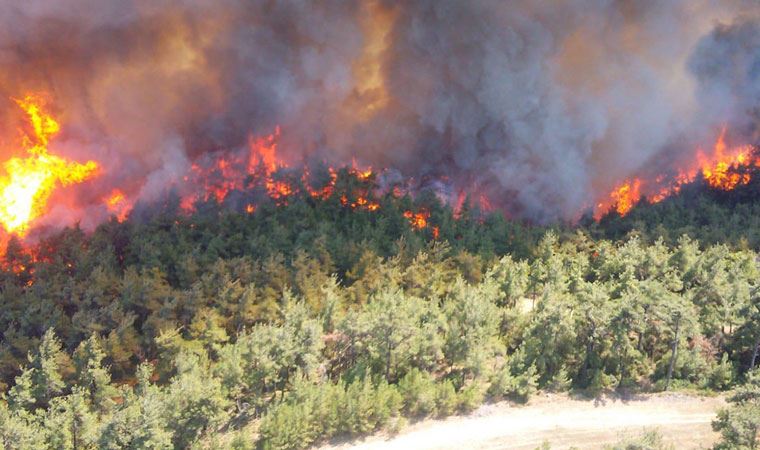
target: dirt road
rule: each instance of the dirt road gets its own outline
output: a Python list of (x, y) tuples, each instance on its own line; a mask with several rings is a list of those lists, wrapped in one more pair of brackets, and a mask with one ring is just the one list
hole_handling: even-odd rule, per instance
[(322, 450), (385, 450), (430, 449), (443, 450), (466, 449), (534, 449), (547, 440), (553, 449), (566, 449), (572, 446), (582, 449), (597, 449), (618, 441), (622, 436), (636, 434), (645, 429), (656, 429), (679, 449), (708, 448), (718, 437), (712, 432), (710, 424), (718, 408), (724, 405), (723, 398), (706, 398), (677, 394), (643, 395), (627, 401), (610, 398), (603, 400), (579, 400), (557, 395), (543, 395), (525, 406), (511, 406), (505, 403), (484, 406), (471, 415), (440, 420), (427, 420), (411, 425), (395, 437), (375, 436), (362, 441), (322, 447)]

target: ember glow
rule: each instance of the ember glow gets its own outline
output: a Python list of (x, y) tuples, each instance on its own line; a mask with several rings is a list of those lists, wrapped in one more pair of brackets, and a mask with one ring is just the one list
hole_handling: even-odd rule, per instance
[(430, 216), (429, 212), (425, 211), (413, 212), (408, 210), (403, 213), (404, 217), (408, 219), (410, 224), (414, 229), (421, 230), (427, 228), (428, 224), (428, 220)]
[(306, 186), (311, 197), (325, 200), (329, 198), (333, 195), (336, 179), (337, 181), (337, 172), (332, 168), (328, 168), (329, 179), (322, 187), (312, 187), (310, 172), (308, 166), (304, 166), (302, 179), (302, 183)]
[(93, 161), (82, 163), (74, 162), (48, 152), (48, 142), (60, 131), (60, 126), (56, 120), (46, 112), (44, 100), (40, 96), (29, 95), (15, 102), (27, 115), (33, 134), (24, 133), (22, 141), (23, 152), (29, 156), (23, 157), (15, 156), (2, 163), (4, 172), (0, 177), (0, 222), (6, 231), (23, 236), (27, 232), (32, 221), (46, 212), (48, 200), (56, 187), (80, 183), (95, 176), (99, 165)]
[[(373, 183), (376, 174), (371, 167), (362, 167), (354, 160), (343, 170), (357, 182), (341, 188), (341, 192), (336, 195), (336, 185), (339, 169), (327, 166), (325, 175), (318, 180), (307, 163), (301, 162), (291, 165), (277, 154), (281, 132), (280, 126), (271, 133), (262, 137), (249, 137), (247, 151), (221, 151), (213, 155), (208, 154), (192, 164), (189, 173), (182, 178), (183, 184), (179, 189), (186, 193), (181, 200), (181, 208), (187, 212), (193, 212), (197, 202), (214, 201), (221, 204), (227, 201), (233, 191), (254, 197), (263, 192), (266, 198), (278, 206), (286, 206), (297, 194), (304, 194), (316, 200), (327, 201), (335, 195), (342, 206), (355, 210), (374, 212), (380, 209)], [(257, 209), (256, 202), (263, 198), (250, 198), (240, 210), (252, 215)]]
[(726, 142), (726, 128), (724, 127), (717, 138), (712, 151), (708, 153), (698, 150), (692, 164), (687, 169), (678, 169), (672, 178), (660, 174), (652, 180), (644, 178), (635, 178), (625, 181), (619, 185), (609, 194), (608, 198), (598, 203), (595, 209), (594, 217), (598, 220), (608, 212), (614, 209), (620, 216), (624, 216), (644, 197), (651, 203), (657, 203), (680, 192), (683, 186), (695, 182), (700, 178), (712, 189), (723, 191), (730, 191), (749, 183), (751, 179), (750, 171), (754, 167), (760, 167), (760, 158), (755, 147), (748, 145), (729, 147)]
[(748, 145), (736, 147), (728, 150), (725, 140), (726, 131), (724, 127), (715, 145), (713, 154), (711, 158), (707, 158), (700, 153), (699, 157), (702, 176), (709, 185), (714, 188), (726, 191), (732, 190), (738, 186), (747, 184), (750, 180), (750, 175), (744, 171), (751, 166), (759, 166), (760, 160), (753, 153), (753, 147)]
[(403, 215), (408, 221), (413, 230), (420, 231), (429, 229), (433, 239), (438, 239), (440, 235), (440, 227), (437, 225), (431, 225), (430, 220), (430, 212), (424, 208), (416, 212), (409, 210), (403, 211)]
[(108, 197), (105, 202), (108, 210), (119, 222), (123, 222), (125, 220), (132, 208), (131, 204), (127, 199), (124, 193), (119, 189), (114, 189)]

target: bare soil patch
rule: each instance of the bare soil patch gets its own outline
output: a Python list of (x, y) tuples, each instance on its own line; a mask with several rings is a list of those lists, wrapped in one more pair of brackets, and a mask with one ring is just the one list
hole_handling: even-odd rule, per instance
[(409, 426), (396, 436), (378, 435), (359, 441), (323, 446), (321, 450), (387, 450), (428, 449), (443, 450), (466, 449), (534, 449), (547, 440), (553, 449), (566, 449), (573, 446), (582, 449), (598, 449), (616, 442), (623, 436), (638, 434), (647, 429), (657, 429), (667, 441), (674, 444), (679, 449), (709, 448), (718, 437), (711, 429), (711, 423), (718, 409), (725, 405), (723, 397), (702, 397), (675, 393), (642, 395), (629, 399), (608, 397), (592, 400), (572, 398), (565, 395), (544, 394), (533, 399), (528, 405), (516, 406), (505, 402), (483, 406), (469, 416), (457, 416), (442, 420), (425, 420)]

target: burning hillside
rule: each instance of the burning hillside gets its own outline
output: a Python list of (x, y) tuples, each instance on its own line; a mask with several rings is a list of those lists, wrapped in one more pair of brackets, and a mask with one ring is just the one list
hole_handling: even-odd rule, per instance
[[(298, 2), (268, 1), (92, 3), (88, 0), (35, 0), (0, 12), (0, 103), (0, 144), (23, 152), (0, 155), (6, 161), (1, 216), (6, 231), (29, 235), (33, 228), (79, 224), (90, 230), (113, 215), (123, 221), (132, 211), (160, 203), (177, 193), (186, 212), (209, 200), (251, 215), (265, 200), (284, 205), (297, 195), (337, 199), (346, 208), (370, 212), (380, 209), (378, 195), (432, 190), (456, 209), (466, 196), (484, 208), (536, 223), (573, 221), (592, 208), (597, 217), (614, 208), (623, 215), (640, 199), (658, 202), (700, 177), (716, 188), (730, 189), (747, 183), (758, 138), (760, 9), (755, 2), (676, 1), (664, 3), (582, 0), (540, 5), (530, 0), (469, 2), (451, 0), (392, 2), (377, 0)], [(26, 128), (25, 143), (4, 142), (16, 134), (19, 104), (38, 125)], [(7, 101), (29, 92), (45, 92), (55, 103), (55, 121), (37, 100)], [(358, 182), (338, 187), (336, 173), (347, 166)], [(410, 211), (409, 225), (428, 224), (424, 211)], [(38, 174), (20, 180), (19, 171)]]
[(684, 185), (692, 183), (700, 178), (712, 189), (728, 191), (749, 183), (752, 169), (760, 166), (760, 158), (755, 147), (748, 145), (729, 147), (726, 143), (726, 129), (724, 128), (717, 139), (711, 152), (707, 153), (699, 149), (692, 160), (686, 163), (686, 168), (677, 168), (672, 176), (660, 174), (651, 179), (637, 177), (623, 182), (612, 191), (607, 199), (597, 203), (594, 215), (597, 220), (603, 215), (613, 209), (621, 216), (626, 215), (636, 203), (644, 198), (651, 203), (657, 203), (679, 192)]
[[(222, 150), (201, 154), (189, 166), (188, 171), (170, 185), (171, 191), (180, 194), (180, 208), (187, 213), (193, 213), (199, 204), (214, 202), (252, 215), (262, 201), (284, 206), (297, 195), (324, 201), (336, 198), (345, 209), (374, 212), (382, 208), (378, 200), (386, 194), (397, 198), (420, 189), (424, 185), (412, 179), (402, 180), (389, 176), (387, 170), (376, 171), (369, 167), (360, 167), (355, 160), (345, 167), (310, 164), (303, 161), (287, 162), (278, 153), (282, 130), (277, 126), (272, 133), (261, 137), (250, 136), (244, 149)], [(14, 156), (4, 163), (5, 173), (0, 182), (0, 219), (6, 235), (15, 234), (23, 238), (34, 226), (35, 221), (49, 212), (47, 202), (56, 188), (89, 181), (100, 174), (98, 162), (76, 163), (48, 152), (47, 145), (60, 131), (60, 124), (48, 113), (42, 96), (29, 95), (16, 102), (26, 114), (28, 132), (22, 133), (21, 146), (27, 158)], [(597, 203), (594, 213), (596, 219), (613, 210), (623, 217), (634, 205), (643, 199), (655, 204), (677, 193), (685, 185), (702, 179), (710, 188), (729, 191), (750, 181), (752, 168), (760, 166), (760, 159), (751, 145), (729, 146), (726, 142), (726, 131), (724, 127), (710, 153), (698, 149), (684, 167), (672, 170), (673, 175), (660, 174), (654, 177), (635, 177), (620, 184), (607, 196)], [(129, 195), (118, 186), (99, 200), (109, 215), (121, 222), (125, 220), (140, 199)], [(439, 236), (439, 226), (430, 224), (430, 212), (422, 210), (405, 210), (403, 214), (413, 230), (430, 229), (434, 239)], [(456, 214), (462, 207), (466, 191), (459, 190), (456, 200), (442, 188), (447, 180), (443, 178), (431, 184), (442, 201), (450, 202)], [(477, 194), (478, 202), (482, 211), (491, 211), (491, 204), (485, 194)], [(353, 182), (338, 182), (338, 174), (343, 169)]]
[[(279, 157), (277, 150), (281, 130), (277, 127), (272, 134), (259, 138), (250, 137), (247, 148), (235, 151), (225, 150), (204, 154), (191, 164), (187, 173), (171, 185), (172, 192), (181, 194), (180, 207), (186, 213), (193, 213), (199, 204), (212, 202), (252, 214), (256, 211), (258, 202), (271, 202), (278, 206), (286, 205), (294, 196), (306, 196), (322, 202), (337, 198), (341, 206), (350, 210), (373, 212), (380, 210), (379, 197), (388, 194), (398, 197), (407, 193), (410, 187), (396, 183), (389, 189), (380, 187), (376, 181), (378, 174), (368, 167), (360, 168), (355, 161), (345, 167), (324, 167), (321, 174), (313, 173), (313, 168), (302, 162), (292, 167)], [(54, 190), (73, 184), (86, 182), (100, 175), (99, 164), (94, 161), (79, 164), (48, 152), (48, 144), (60, 131), (60, 124), (48, 113), (42, 96), (30, 95), (16, 102), (27, 115), (28, 127), (33, 135), (23, 134), (21, 146), (27, 157), (12, 157), (3, 163), (5, 172), (0, 180), (0, 221), (5, 242), (10, 235), (25, 237), (35, 226), (36, 221), (50, 212), (48, 203)], [(100, 200), (107, 213), (120, 222), (126, 220), (138, 199), (129, 197), (121, 188), (116, 187)], [(403, 215), (413, 230), (428, 229), (429, 212), (408, 210)], [(338, 175), (340, 170), (346, 174), (341, 184)], [(432, 227), (433, 238), (438, 236), (438, 227)]]

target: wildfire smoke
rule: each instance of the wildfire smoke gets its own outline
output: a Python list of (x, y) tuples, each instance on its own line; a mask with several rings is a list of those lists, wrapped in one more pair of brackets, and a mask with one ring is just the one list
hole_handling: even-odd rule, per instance
[[(760, 5), (747, 0), (647, 2), (628, 0), (569, 0), (560, 2), (425, 0), (404, 3), (381, 0), (323, 0), (308, 2), (250, 0), (135, 2), (77, 0), (6, 2), (0, 12), (0, 99), (15, 98), (29, 92), (49, 92), (60, 115), (61, 132), (42, 119), (25, 147), (29, 158), (18, 157), (12, 165), (52, 163), (69, 171), (50, 178), (76, 192), (74, 204), (55, 204), (47, 214), (38, 208), (49, 198), (47, 187), (32, 194), (26, 212), (0, 211), (6, 229), (20, 232), (29, 221), (55, 225), (79, 223), (91, 228), (111, 215), (123, 220), (129, 212), (159, 202), (175, 191), (188, 211), (199, 201), (235, 202), (230, 196), (261, 181), (262, 194), (282, 205), (299, 193), (329, 199), (336, 190), (334, 172), (356, 160), (382, 174), (382, 188), (433, 189), (453, 205), (463, 192), (487, 207), (539, 223), (576, 219), (590, 208), (598, 215), (614, 207), (623, 214), (640, 198), (658, 202), (697, 177), (726, 188), (749, 182), (740, 168), (753, 163), (750, 153), (734, 150), (757, 144), (760, 133), (756, 104), (760, 103)], [(0, 102), (0, 142), (15, 133), (14, 104)], [(378, 207), (361, 187), (346, 193), (346, 208), (371, 211)], [(724, 125), (728, 129), (723, 157), (696, 151), (710, 146)], [(236, 207), (249, 213), (257, 208), (256, 200), (244, 199)], [(335, 169), (322, 173), (308, 165), (315, 161)], [(22, 194), (1, 200), (10, 208)]]

